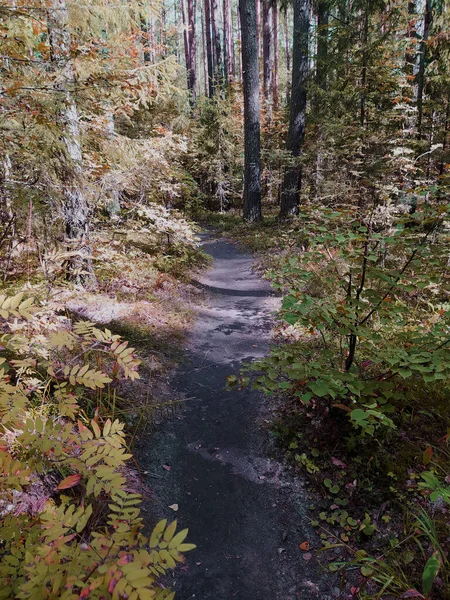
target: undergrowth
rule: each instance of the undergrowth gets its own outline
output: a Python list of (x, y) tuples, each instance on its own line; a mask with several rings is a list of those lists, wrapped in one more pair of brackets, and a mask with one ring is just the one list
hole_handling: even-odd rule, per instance
[(297, 221), (279, 224), (269, 221), (250, 232), (227, 217), (214, 220), (261, 256), (261, 263), (283, 299), (277, 327), (278, 339), (269, 356), (248, 366), (241, 378), (230, 378), (230, 385), (252, 385), (278, 398), (279, 414), (273, 433), (299, 472), (306, 475), (315, 500), (311, 506), (311, 520), (324, 544), (317, 556), (328, 569), (340, 571), (353, 596), (367, 599), (399, 597), (449, 598), (449, 548), (450, 463), (449, 440), (450, 398), (447, 385), (450, 372), (448, 305), (448, 206), (423, 203), (413, 216), (394, 208), (390, 212), (370, 211), (363, 217), (355, 208), (343, 206), (335, 209), (306, 207)]
[(118, 419), (116, 410), (120, 405), (120, 386), (122, 381), (138, 379), (139, 361), (127, 342), (107, 329), (99, 329), (88, 321), (71, 322), (47, 309), (36, 307), (32, 298), (24, 299), (21, 292), (15, 296), (0, 296), (1, 338), (0, 377), (1, 451), (0, 455), (2, 476), (0, 491), (1, 520), (0, 529), (1, 540), (0, 569), (3, 584), (0, 598), (156, 598), (160, 600), (173, 598), (175, 593), (161, 584), (161, 577), (183, 559), (183, 553), (195, 547), (185, 542), (187, 530), (176, 533), (176, 523), (160, 522), (149, 537), (144, 536), (140, 507), (141, 497), (130, 485), (126, 463), (133, 457), (128, 451), (124, 423)]

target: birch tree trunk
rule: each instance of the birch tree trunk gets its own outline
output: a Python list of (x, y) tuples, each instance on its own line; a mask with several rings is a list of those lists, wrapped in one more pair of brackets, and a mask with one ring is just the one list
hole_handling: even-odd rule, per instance
[(244, 145), (245, 153), (244, 176), (244, 192), (243, 219), (249, 222), (254, 222), (261, 219), (261, 175), (260, 152), (260, 112), (258, 55), (257, 34), (256, 3), (260, 0), (239, 0), (242, 40), (242, 64), (244, 103)]
[(299, 159), (303, 145), (305, 132), (307, 95), (306, 87), (308, 72), (308, 47), (309, 25), (310, 0), (294, 0), (293, 66), (292, 71), (292, 84), (290, 110), (290, 121), (286, 147), (292, 163), (286, 167), (281, 191), (281, 197), (280, 218), (286, 218), (298, 215), (302, 174), (301, 164)]
[(52, 64), (57, 71), (55, 85), (59, 102), (58, 111), (58, 119), (66, 154), (61, 161), (61, 181), (64, 200), (63, 214), (65, 222), (66, 236), (70, 251), (74, 253), (67, 262), (67, 275), (69, 279), (83, 285), (95, 282), (92, 264), (92, 252), (89, 240), (89, 209), (87, 199), (81, 185), (83, 172), (80, 130), (77, 107), (73, 94), (75, 83), (75, 76), (71, 60), (70, 51), (71, 40), (68, 24), (69, 16), (65, 0), (51, 0), (47, 15), (47, 23)]

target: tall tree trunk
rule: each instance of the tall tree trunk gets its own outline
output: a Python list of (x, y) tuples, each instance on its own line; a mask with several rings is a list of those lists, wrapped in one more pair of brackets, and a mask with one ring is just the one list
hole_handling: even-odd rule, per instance
[[(317, 50), (316, 73), (315, 77), (317, 86), (325, 91), (327, 89), (328, 67), (327, 61), (328, 55), (328, 48), (329, 0), (320, 0), (317, 6)], [(317, 151), (315, 169), (314, 184), (312, 194), (317, 198), (320, 194), (323, 181), (323, 148), (324, 144), (323, 139), (323, 132), (322, 121), (317, 124), (317, 132), (316, 136), (317, 142)], [(320, 91), (315, 98), (315, 110), (316, 114), (322, 114), (324, 104)]]
[(256, 33), (257, 39), (258, 61), (258, 70), (259, 68), (259, 62), (261, 58), (261, 34), (260, 36), (261, 28), (261, 4), (262, 0), (255, 0), (256, 2)]
[[(188, 31), (187, 16), (186, 11), (185, 0), (180, 1), (181, 8), (183, 31), (184, 54), (185, 58), (185, 65), (187, 74), (189, 74), (191, 66), (190, 63), (189, 46), (188, 35)], [(187, 78), (188, 85), (189, 87), (189, 75)]]
[(260, 112), (258, 55), (257, 36), (256, 3), (260, 0), (239, 0), (242, 35), (242, 57), (244, 104), (244, 147), (245, 153), (244, 176), (244, 192), (243, 219), (250, 222), (261, 220), (261, 170), (260, 147)]
[(273, 106), (276, 111), (278, 109), (279, 101), (279, 91), (278, 93), (279, 75), (278, 73), (279, 69), (279, 57), (278, 52), (279, 40), (278, 13), (277, 0), (272, 0), (272, 10), (273, 32), (273, 75), (272, 82), (273, 102)]
[(212, 17), (211, 4), (212, 0), (204, 0), (205, 16), (206, 38), (206, 52), (207, 56), (208, 76), (208, 96), (212, 99), (214, 92), (214, 73), (215, 69), (214, 58), (213, 44), (212, 35)]
[(243, 79), (242, 58), (242, 34), (241, 19), (239, 7), (238, 5), (237, 13), (237, 17), (238, 39), (238, 64), (239, 76), (239, 80), (242, 84)]
[(233, 65), (234, 61), (233, 44), (232, 30), (231, 0), (224, 0), (223, 5), (223, 35), (224, 57), (224, 70), (227, 83), (232, 81), (234, 77), (234, 70)]
[(302, 172), (301, 164), (299, 160), (304, 140), (306, 120), (306, 112), (307, 96), (306, 87), (308, 72), (308, 44), (310, 0), (294, 0), (293, 68), (292, 73), (292, 87), (290, 109), (290, 121), (286, 148), (293, 162), (286, 167), (281, 192), (280, 218), (285, 218), (299, 214), (299, 208)]
[(222, 61), (221, 41), (220, 37), (219, 18), (219, 7), (218, 0), (211, 0), (212, 15), (211, 13), (212, 21), (212, 41), (213, 45), (214, 67), (214, 76), (215, 84), (218, 85), (222, 82), (223, 78)]
[(289, 30), (288, 9), (287, 5), (284, 10), (284, 22), (285, 44), (286, 72), (287, 72), (286, 95), (286, 104), (289, 105), (290, 103), (290, 99), (291, 87), (290, 83), (291, 65), (291, 50)]
[(185, 60), (187, 75), (187, 85), (190, 96), (190, 101), (191, 105), (195, 105), (196, 89), (196, 49), (195, 26), (195, 0), (187, 0), (187, 15), (186, 13), (185, 0), (181, 0), (181, 4), (183, 23), (183, 32), (185, 52)]
[(419, 49), (418, 70), (416, 77), (417, 93), (417, 129), (419, 140), (423, 137), (422, 133), (423, 113), (423, 99), (425, 83), (425, 71), (427, 51), (427, 44), (432, 18), (432, 9), (431, 0), (422, 0), (424, 6), (418, 7), (423, 11), (420, 18), (421, 22), (421, 25), (416, 34), (421, 38)]
[(318, 3), (317, 21), (318, 25), (317, 48), (317, 57), (316, 84), (326, 91), (327, 84), (328, 64), (327, 66), (328, 50), (328, 33), (329, 15), (328, 2), (323, 0)]
[(204, 90), (205, 96), (209, 96), (208, 81), (208, 62), (207, 53), (206, 32), (205, 17), (204, 4), (200, 3), (200, 15), (201, 19), (202, 41), (202, 56), (203, 70), (204, 86)]
[(222, 18), (223, 32), (223, 50), (224, 72), (224, 76), (225, 84), (228, 85), (230, 78), (230, 68), (229, 37), (229, 10), (230, 0), (223, 0), (223, 6), (222, 4), (223, 12)]
[(231, 61), (232, 77), (234, 81), (236, 78), (236, 63), (235, 40), (235, 24), (233, 7), (233, 3), (234, 2), (230, 1), (230, 37), (229, 35), (230, 45)]
[(196, 0), (187, 0), (188, 14), (188, 48), (190, 60), (190, 69), (188, 73), (188, 88), (191, 93), (191, 101), (194, 105), (196, 96), (196, 82), (197, 78), (196, 69), (197, 62), (196, 57), (196, 35), (195, 31), (196, 17)]
[(67, 262), (67, 274), (68, 278), (80, 284), (94, 283), (95, 279), (92, 266), (92, 253), (89, 241), (89, 209), (87, 199), (81, 186), (82, 174), (82, 155), (79, 120), (77, 108), (73, 94), (73, 89), (75, 85), (75, 77), (70, 54), (71, 39), (68, 27), (68, 12), (65, 0), (51, 0), (47, 14), (47, 22), (52, 65), (59, 71), (55, 86), (59, 100), (58, 113), (58, 119), (66, 152), (61, 161), (61, 181), (64, 200), (63, 214), (65, 222), (66, 236), (70, 251), (75, 253)]
[(263, 87), (264, 97), (267, 102), (272, 91), (272, 34), (271, 11), (271, 0), (262, 0), (263, 4), (262, 8), (263, 28)]

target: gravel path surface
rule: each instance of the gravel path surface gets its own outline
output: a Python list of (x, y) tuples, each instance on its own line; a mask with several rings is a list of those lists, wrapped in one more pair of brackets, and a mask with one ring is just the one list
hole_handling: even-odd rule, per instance
[[(268, 431), (264, 428), (264, 396), (249, 390), (225, 390), (226, 376), (238, 373), (243, 361), (267, 354), (273, 313), (280, 302), (272, 293), (269, 285), (253, 272), (253, 259), (231, 243), (206, 236), (203, 243), (204, 250), (214, 258), (213, 266), (198, 282), (208, 293), (207, 305), (201, 308), (187, 347), (188, 361), (180, 370), (175, 380), (176, 389), (188, 397), (182, 412), (153, 431), (141, 445), (141, 462), (150, 475), (147, 483), (153, 489), (154, 501), (148, 510), (171, 520), (176, 517), (182, 527), (189, 527), (188, 541), (198, 544), (197, 549), (187, 555), (186, 563), (174, 574), (172, 584), (177, 591), (176, 600), (287, 600), (329, 598), (326, 581), (312, 560), (306, 560), (298, 544), (313, 537), (307, 515), (309, 503), (301, 482), (293, 481), (271, 454)], [(176, 513), (168, 506), (175, 504), (179, 507)]]

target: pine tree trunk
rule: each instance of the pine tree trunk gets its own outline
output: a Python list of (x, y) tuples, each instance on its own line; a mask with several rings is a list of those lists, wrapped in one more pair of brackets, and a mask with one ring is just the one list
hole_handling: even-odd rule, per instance
[(221, 44), (219, 22), (219, 7), (218, 0), (211, 0), (212, 15), (211, 13), (212, 21), (212, 41), (213, 45), (214, 67), (214, 77), (215, 85), (219, 85), (223, 80), (223, 72)]
[(208, 72), (208, 96), (212, 99), (214, 92), (214, 73), (215, 69), (212, 34), (212, 27), (211, 0), (204, 0), (205, 16), (206, 40), (206, 49)]
[(238, 5), (237, 13), (237, 17), (238, 39), (238, 46), (239, 50), (238, 55), (238, 64), (239, 76), (239, 80), (242, 84), (243, 80), (242, 67), (242, 33), (241, 20), (239, 7)]
[(286, 69), (287, 74), (286, 93), (286, 104), (289, 105), (290, 103), (291, 87), (290, 79), (291, 73), (291, 50), (289, 30), (288, 9), (287, 5), (284, 10), (284, 19), (285, 41), (285, 47)]
[(203, 70), (204, 86), (204, 90), (205, 96), (209, 96), (208, 81), (208, 64), (207, 53), (206, 32), (205, 17), (204, 4), (200, 3), (200, 15), (201, 19), (202, 39), (202, 56)]
[(286, 148), (293, 162), (286, 167), (281, 192), (280, 218), (285, 218), (297, 215), (299, 210), (302, 170), (299, 159), (303, 145), (305, 132), (307, 96), (306, 87), (308, 72), (308, 45), (309, 23), (310, 0), (294, 0), (294, 21), (293, 54), (292, 83), (290, 110), (290, 121)]
[(328, 64), (327, 66), (328, 50), (328, 27), (329, 21), (328, 2), (320, 1), (318, 5), (317, 20), (318, 25), (317, 48), (317, 57), (316, 84), (324, 90), (326, 90), (327, 84)]
[(188, 48), (190, 67), (188, 74), (188, 88), (191, 94), (191, 103), (195, 105), (196, 93), (196, 83), (197, 77), (196, 68), (197, 64), (196, 55), (196, 35), (195, 31), (196, 17), (196, 0), (187, 0), (188, 16)]
[(272, 35), (271, 12), (271, 0), (262, 0), (263, 2), (262, 10), (263, 26), (263, 89), (265, 101), (268, 102), (272, 89)]
[(423, 118), (423, 99), (425, 83), (425, 71), (427, 52), (427, 41), (429, 36), (429, 32), (432, 21), (432, 9), (431, 0), (424, 0), (424, 6), (419, 8), (422, 8), (421, 21), (422, 21), (420, 29), (417, 33), (420, 36), (421, 40), (419, 48), (418, 71), (416, 76), (417, 94), (417, 128), (418, 138), (422, 140), (423, 134), (422, 130)]
[(196, 92), (196, 50), (195, 27), (195, 0), (187, 0), (187, 12), (186, 14), (185, 0), (181, 0), (181, 5), (183, 24), (183, 34), (185, 53), (185, 60), (187, 75), (187, 85), (190, 97), (191, 106), (195, 104)]
[(258, 55), (257, 36), (256, 3), (260, 0), (239, 0), (242, 36), (242, 65), (244, 100), (244, 145), (245, 153), (244, 176), (244, 192), (243, 219), (249, 222), (254, 222), (261, 219), (261, 176), (260, 153), (260, 112)]
[(223, 5), (223, 34), (224, 56), (224, 66), (225, 78), (227, 83), (231, 82), (234, 78), (233, 67), (234, 58), (233, 53), (232, 25), (231, 22), (231, 0), (224, 0)]
[(273, 69), (272, 86), (273, 106), (276, 111), (278, 109), (279, 101), (279, 91), (278, 93), (279, 76), (278, 72), (279, 68), (279, 59), (278, 52), (279, 38), (278, 15), (278, 9), (276, 0), (273, 0), (272, 7), (273, 35)]
[(233, 3), (234, 2), (230, 1), (230, 33), (229, 37), (230, 43), (230, 49), (231, 57), (230, 55), (231, 65), (231, 71), (232, 79), (235, 80), (236, 78), (236, 63), (235, 40), (235, 24), (233, 7)]
[(191, 66), (190, 63), (189, 47), (188, 34), (188, 27), (185, 0), (180, 0), (181, 8), (182, 19), (183, 29), (183, 42), (184, 46), (185, 66), (187, 74), (188, 90), (189, 88), (189, 74)]
[(63, 212), (65, 223), (66, 237), (70, 252), (74, 253), (67, 262), (67, 278), (82, 285), (95, 283), (95, 278), (92, 266), (92, 252), (89, 240), (89, 209), (87, 199), (81, 185), (83, 172), (82, 161), (82, 154), (78, 111), (72, 91), (75, 85), (75, 77), (72, 65), (70, 52), (71, 40), (68, 28), (68, 12), (65, 0), (51, 0), (47, 15), (47, 22), (52, 65), (58, 72), (55, 87), (59, 102), (58, 111), (58, 119), (66, 152), (61, 161), (61, 181), (64, 200)]
[(230, 0), (223, 0), (223, 6), (222, 4), (223, 12), (222, 16), (223, 34), (223, 52), (224, 72), (224, 76), (225, 84), (228, 85), (230, 78), (229, 59), (230, 61), (229, 52), (229, 4)]

